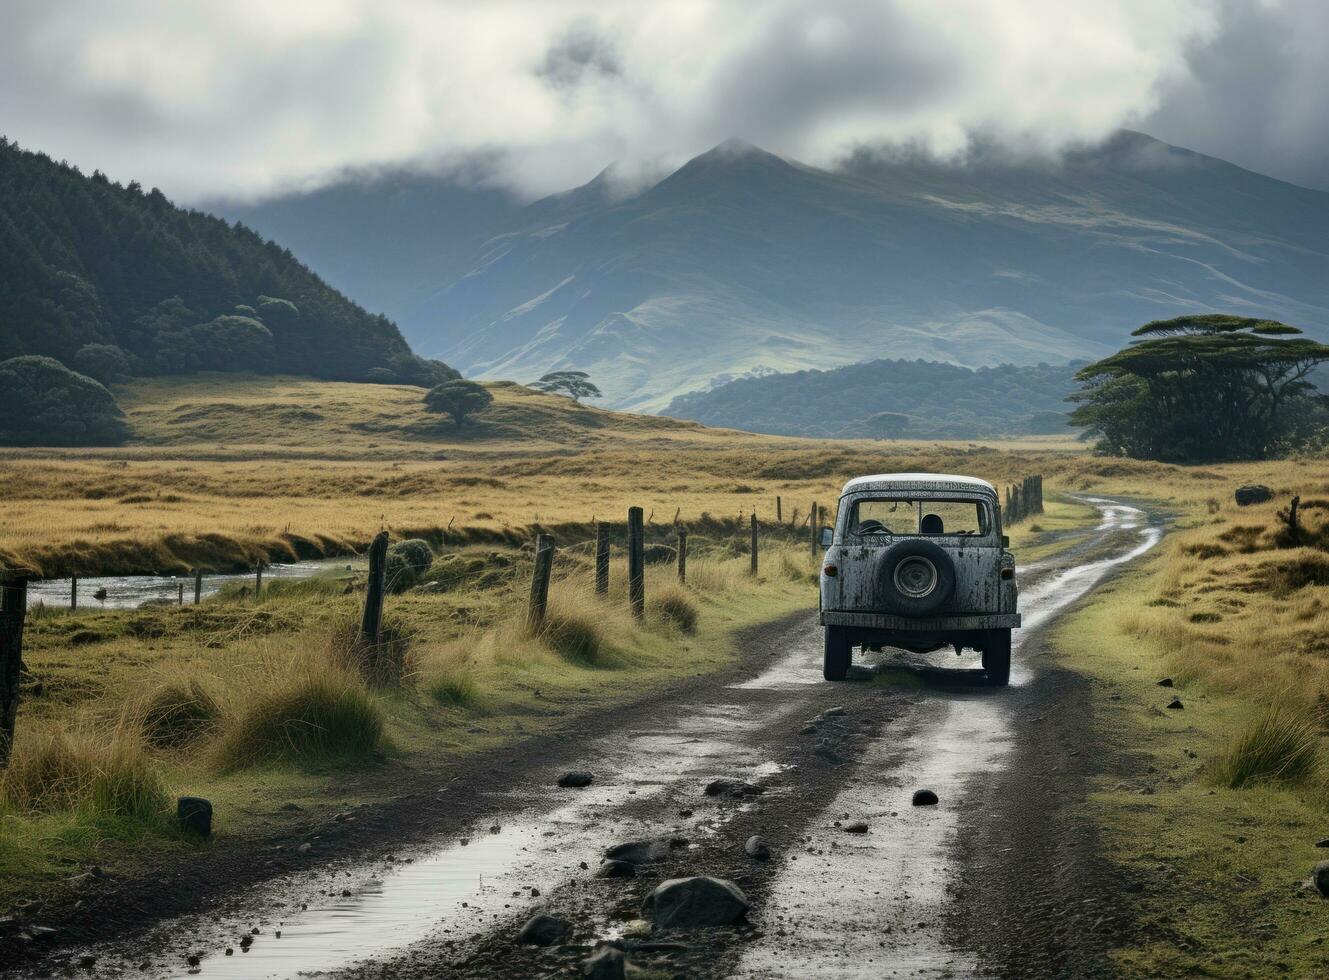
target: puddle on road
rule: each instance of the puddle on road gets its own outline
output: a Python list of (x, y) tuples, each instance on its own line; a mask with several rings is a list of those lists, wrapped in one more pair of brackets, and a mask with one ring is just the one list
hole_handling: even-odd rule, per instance
[[(197, 970), (184, 964), (162, 976), (236, 978), (244, 980), (316, 975), (406, 946), (436, 933), (443, 941), (467, 939), (517, 915), (532, 903), (530, 888), (549, 889), (576, 871), (578, 862), (599, 860), (584, 843), (571, 847), (560, 831), (578, 832), (579, 805), (556, 811), (540, 823), (517, 823), (492, 834), (481, 828), (465, 847), (458, 843), (412, 862), (383, 868), (379, 876), (344, 885), (334, 880), (330, 889), (335, 895), (310, 900), (305, 911), (276, 912), (261, 919), (250, 950), (243, 951), (238, 940), (247, 929), (242, 922), (229, 945), (235, 950), (229, 957), (219, 948), (210, 949)], [(177, 948), (193, 952), (187, 939), (177, 942)]]
[[(626, 733), (588, 746), (587, 757), (595, 759), (596, 783), (582, 791), (553, 790), (569, 801), (549, 812), (478, 821), (466, 845), (455, 839), (406, 863), (358, 867), (331, 880), (316, 873), (282, 879), (256, 892), (246, 904), (255, 912), (250, 919), (234, 917), (228, 931), (219, 933), (212, 921), (193, 916), (157, 930), (178, 953), (173, 959), (157, 959), (152, 976), (262, 979), (320, 975), (372, 959), (382, 959), (424, 939), (456, 943), (501, 926), (514, 929), (541, 904), (530, 888), (546, 893), (574, 878), (586, 879), (600, 860), (604, 847), (621, 840), (670, 836), (678, 825), (628, 816), (621, 810), (679, 787), (699, 801), (706, 781), (724, 774), (756, 781), (778, 774), (784, 767), (760, 755), (758, 746), (738, 740), (743, 734), (794, 712), (798, 703), (765, 705), (758, 716), (738, 704), (700, 704), (670, 726)], [(698, 824), (683, 831), (683, 836), (710, 835), (744, 807), (698, 808)], [(290, 904), (292, 895), (309, 891), (317, 882), (321, 888), (302, 910)], [(104, 961), (120, 958), (137, 963), (112, 946), (97, 950)], [(246, 953), (239, 940), (252, 926), (261, 929)], [(205, 954), (199, 968), (188, 968), (183, 956), (196, 951)]]

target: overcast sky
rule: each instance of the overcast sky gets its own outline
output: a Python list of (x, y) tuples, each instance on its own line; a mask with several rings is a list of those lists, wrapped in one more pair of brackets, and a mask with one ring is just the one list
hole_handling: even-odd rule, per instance
[(906, 143), (945, 156), (962, 155), (971, 137), (995, 138), (1023, 151), (1049, 153), (1127, 126), (1294, 182), (1329, 190), (1329, 57), (1329, 0), (728, 0), (461, 2), (423, 0), (0, 0), (0, 134), (123, 181), (135, 178), (185, 202), (221, 196), (251, 198), (326, 182), (343, 170), (403, 165), (440, 171), (482, 158), (493, 179), (534, 195), (581, 183), (614, 159), (629, 171), (656, 172), (734, 135), (796, 159), (826, 166), (863, 144)]

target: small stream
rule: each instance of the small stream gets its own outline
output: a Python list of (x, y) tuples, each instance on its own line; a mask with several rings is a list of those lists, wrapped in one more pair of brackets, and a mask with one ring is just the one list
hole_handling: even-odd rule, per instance
[[(192, 576), (129, 575), (78, 578), (78, 610), (130, 609), (149, 604), (177, 603), (183, 584), (185, 604), (192, 603), (194, 598), (194, 580)], [(366, 568), (364, 559), (352, 557), (324, 559), (287, 564), (274, 564), (264, 567), (263, 581), (303, 579), (338, 571), (357, 570)], [(29, 581), (27, 595), (28, 607), (69, 608), (71, 600), (71, 579)], [(227, 583), (240, 582), (254, 583), (254, 572), (205, 575), (200, 597), (207, 598), (217, 594)]]

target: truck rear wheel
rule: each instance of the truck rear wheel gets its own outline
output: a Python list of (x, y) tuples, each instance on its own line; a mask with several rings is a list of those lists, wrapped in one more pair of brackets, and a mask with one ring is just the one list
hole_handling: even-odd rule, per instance
[(851, 661), (852, 650), (847, 633), (842, 627), (826, 626), (824, 630), (824, 678), (828, 681), (845, 681)]
[(982, 664), (987, 676), (988, 683), (997, 686), (1007, 686), (1009, 682), (1011, 653), (1011, 629), (997, 629), (987, 631), (982, 656)]

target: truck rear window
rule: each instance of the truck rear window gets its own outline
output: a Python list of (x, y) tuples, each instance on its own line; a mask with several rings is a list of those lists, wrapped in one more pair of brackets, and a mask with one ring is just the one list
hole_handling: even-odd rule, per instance
[(848, 528), (849, 533), (861, 536), (876, 535), (981, 535), (987, 532), (987, 510), (981, 501), (954, 499), (910, 499), (869, 498), (856, 501), (851, 510)]

